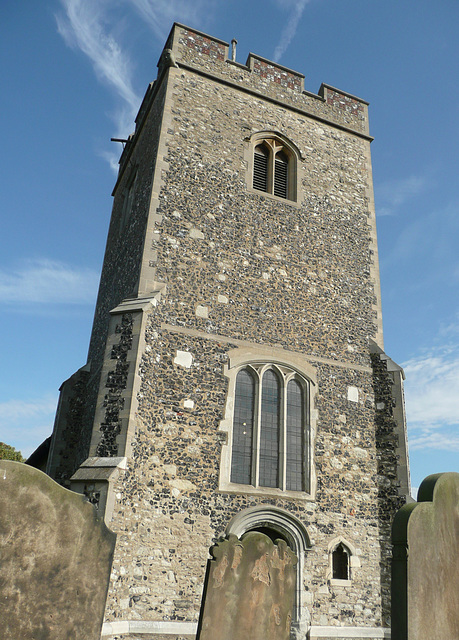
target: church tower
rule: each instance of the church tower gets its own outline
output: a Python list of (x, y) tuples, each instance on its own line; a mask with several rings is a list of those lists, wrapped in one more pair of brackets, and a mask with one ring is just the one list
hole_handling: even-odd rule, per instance
[(367, 102), (323, 83), (317, 95), (304, 90), (304, 75), (250, 53), (245, 65), (232, 60), (228, 43), (175, 23), (159, 60), (157, 80), (149, 86), (121, 158), (87, 364), (62, 385), (47, 473), (63, 484), (88, 496), (118, 535), (102, 637), (181, 639), (196, 636), (209, 547), (222, 538), (255, 530), (285, 541), (298, 557), (291, 636), (300, 639), (390, 638), (390, 524), (394, 513), (405, 501), (409, 488), (401, 369), (384, 354)]

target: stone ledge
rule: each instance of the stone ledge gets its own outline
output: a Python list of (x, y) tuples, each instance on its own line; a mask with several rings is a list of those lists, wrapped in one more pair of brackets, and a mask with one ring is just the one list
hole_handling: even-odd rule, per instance
[(124, 621), (106, 622), (103, 624), (101, 636), (102, 638), (118, 634), (135, 634), (139, 635), (146, 634), (168, 635), (175, 636), (188, 636), (195, 638), (197, 631), (197, 623), (193, 622), (161, 621), (137, 621)]
[(91, 457), (84, 461), (71, 478), (71, 482), (77, 481), (98, 480), (109, 480), (116, 470), (126, 470), (127, 466), (127, 457)]
[(156, 306), (158, 301), (161, 299), (161, 293), (165, 293), (165, 285), (164, 285), (154, 291), (152, 291), (150, 295), (137, 298), (124, 299), (118, 306), (110, 311), (112, 315), (124, 313), (129, 313), (147, 310), (151, 305)]
[(347, 638), (354, 640), (358, 640), (366, 638), (375, 639), (391, 639), (391, 633), (390, 629), (377, 627), (370, 627), (366, 628), (362, 627), (339, 627), (325, 626), (327, 627), (312, 626), (309, 631), (307, 636), (309, 640), (330, 639), (339, 639), (339, 640)]

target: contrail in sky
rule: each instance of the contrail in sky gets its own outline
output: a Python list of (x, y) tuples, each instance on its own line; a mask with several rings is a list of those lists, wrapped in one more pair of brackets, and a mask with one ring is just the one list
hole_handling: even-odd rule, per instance
[(297, 28), (303, 13), (306, 5), (311, 0), (296, 0), (291, 14), (281, 34), (280, 39), (275, 49), (273, 56), (274, 61), (277, 63), (285, 52), (296, 33)]

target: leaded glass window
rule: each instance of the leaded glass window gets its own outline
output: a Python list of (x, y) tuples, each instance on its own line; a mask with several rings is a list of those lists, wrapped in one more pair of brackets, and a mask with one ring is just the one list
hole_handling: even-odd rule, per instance
[(252, 375), (248, 369), (243, 369), (238, 374), (236, 381), (235, 401), (233, 425), (233, 450), (231, 472), (231, 481), (244, 484), (250, 484), (252, 472), (252, 452), (254, 404), (255, 394), (255, 383)]
[(305, 407), (302, 387), (297, 380), (291, 380), (287, 386), (287, 441), (286, 464), (286, 488), (289, 490), (295, 490), (300, 491), (305, 490), (304, 475), (304, 464), (306, 456), (304, 418)]
[(289, 491), (309, 491), (309, 452), (308, 397), (308, 382), (289, 368), (272, 365), (261, 364), (248, 366), (240, 370), (236, 379), (232, 441), (231, 482), (262, 487), (276, 488)]
[(279, 487), (279, 456), (280, 422), (280, 386), (276, 374), (271, 370), (267, 370), (264, 374), (262, 380), (262, 389), (260, 431), (259, 476), (259, 485), (269, 487)]

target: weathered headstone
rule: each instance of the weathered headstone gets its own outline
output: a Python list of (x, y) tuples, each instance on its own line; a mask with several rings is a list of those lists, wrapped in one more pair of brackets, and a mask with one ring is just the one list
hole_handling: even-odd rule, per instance
[(296, 556), (283, 540), (277, 540), (275, 545), (270, 538), (260, 532), (249, 532), (240, 539), (233, 535), (214, 546), (211, 551), (212, 556), (203, 603), (202, 622), (199, 640), (288, 640), (290, 633), (292, 611), (295, 594)]
[(4, 640), (99, 640), (100, 636), (111, 565), (116, 537), (96, 515), (95, 508), (80, 495), (64, 489), (40, 471), (24, 464), (0, 460), (0, 637)]
[(431, 640), (459, 640), (459, 473), (445, 473), (429, 476), (423, 481), (419, 489), (417, 502), (405, 505), (395, 516), (392, 532), (393, 551), (392, 574), (392, 640), (418, 640), (425, 637)]

